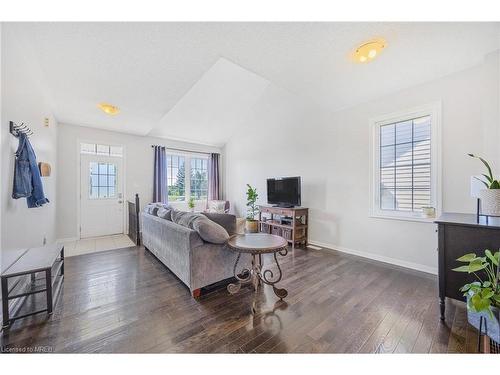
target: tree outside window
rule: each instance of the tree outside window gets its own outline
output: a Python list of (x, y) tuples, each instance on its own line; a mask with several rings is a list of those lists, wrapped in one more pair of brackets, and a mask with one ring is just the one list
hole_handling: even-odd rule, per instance
[(183, 156), (173, 155), (167, 155), (167, 164), (168, 198), (169, 201), (186, 201), (185, 192), (185, 159)]
[(195, 158), (191, 158), (191, 169), (190, 180), (191, 184), (190, 189), (191, 197), (193, 197), (197, 200), (202, 200), (207, 199), (208, 191), (208, 170), (207, 166), (208, 162), (207, 159)]
[(172, 202), (179, 201), (187, 201), (192, 197), (196, 200), (206, 200), (208, 195), (208, 159), (201, 157), (193, 157), (189, 155), (183, 155), (169, 154), (167, 157), (167, 174), (168, 196), (168, 200)]

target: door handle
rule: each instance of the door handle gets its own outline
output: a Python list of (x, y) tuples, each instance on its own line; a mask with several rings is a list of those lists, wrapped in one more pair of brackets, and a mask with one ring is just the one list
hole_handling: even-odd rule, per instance
[(120, 204), (124, 202), (122, 200), (118, 200), (118, 204)]

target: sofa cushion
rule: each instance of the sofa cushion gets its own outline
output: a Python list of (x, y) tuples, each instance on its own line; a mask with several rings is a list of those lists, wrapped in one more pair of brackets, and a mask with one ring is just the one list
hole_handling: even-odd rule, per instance
[(159, 207), (157, 211), (157, 216), (163, 219), (165, 219), (171, 221), (172, 221), (171, 214), (171, 209), (163, 207)]
[(223, 227), (204, 216), (200, 215), (192, 220), (191, 225), (192, 227), (199, 235), (204, 241), (215, 244), (222, 244), (226, 242), (230, 237), (227, 231)]

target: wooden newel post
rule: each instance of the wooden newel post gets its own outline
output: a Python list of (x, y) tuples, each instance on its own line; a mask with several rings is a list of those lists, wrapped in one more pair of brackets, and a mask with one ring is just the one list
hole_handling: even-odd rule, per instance
[(140, 232), (139, 213), (140, 209), (139, 202), (139, 196), (137, 192), (135, 195), (135, 204), (136, 224), (136, 242), (137, 246), (139, 246), (141, 242), (140, 236)]

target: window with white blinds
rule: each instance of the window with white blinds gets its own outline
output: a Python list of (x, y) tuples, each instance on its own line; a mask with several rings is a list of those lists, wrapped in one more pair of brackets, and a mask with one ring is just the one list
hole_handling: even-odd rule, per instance
[(423, 206), (437, 208), (436, 202), (437, 192), (436, 175), (435, 141), (433, 137), (433, 127), (438, 126), (432, 122), (438, 122), (432, 111), (411, 114), (374, 123), (374, 162), (373, 166), (374, 182), (373, 196), (374, 204), (374, 213), (383, 216), (410, 217), (421, 216)]
[(386, 125), (380, 126), (380, 164), (379, 168), (380, 180), (380, 209), (385, 210), (416, 211), (431, 204), (431, 147), (430, 116), (423, 117)]

